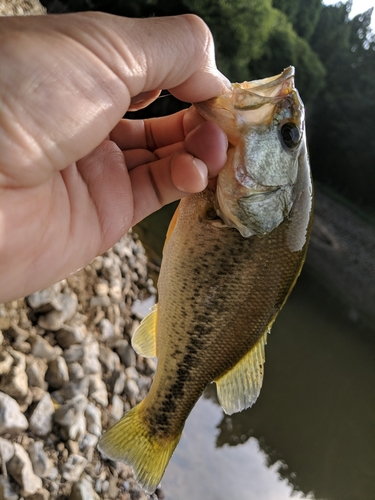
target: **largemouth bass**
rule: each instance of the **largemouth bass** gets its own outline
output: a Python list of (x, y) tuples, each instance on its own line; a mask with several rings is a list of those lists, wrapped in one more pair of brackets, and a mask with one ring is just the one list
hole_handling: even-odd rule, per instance
[(195, 105), (204, 118), (217, 122), (229, 137), (228, 161), (218, 177), (216, 187), (182, 200), (170, 224), (164, 249), (158, 285), (159, 303), (142, 322), (132, 339), (133, 346), (139, 354), (159, 358), (154, 380), (147, 397), (100, 438), (99, 449), (109, 458), (126, 462), (132, 466), (137, 481), (149, 494), (156, 489), (181, 435), (186, 419), (207, 385), (216, 381), (219, 402), (227, 414), (238, 412), (252, 405), (258, 397), (262, 384), (267, 334), (294, 285), (304, 261), (311, 228), (312, 212), (312, 188), (305, 136), (303, 104), (294, 85), (294, 68), (289, 67), (276, 77), (233, 85), (231, 92)]

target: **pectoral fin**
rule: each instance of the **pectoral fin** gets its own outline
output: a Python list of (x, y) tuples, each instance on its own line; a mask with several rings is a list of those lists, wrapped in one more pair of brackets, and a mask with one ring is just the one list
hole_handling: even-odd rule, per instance
[(252, 350), (247, 353), (230, 371), (215, 381), (217, 385), (217, 393), (220, 404), (225, 412), (229, 415), (243, 410), (253, 405), (259, 395), (263, 380), (265, 356), (265, 346), (269, 329), (267, 329), (261, 338), (257, 343)]
[(141, 322), (139, 326), (136, 330), (132, 338), (132, 346), (137, 353), (142, 356), (147, 357), (156, 357), (156, 334), (157, 312), (157, 305), (154, 305), (151, 309), (151, 311)]

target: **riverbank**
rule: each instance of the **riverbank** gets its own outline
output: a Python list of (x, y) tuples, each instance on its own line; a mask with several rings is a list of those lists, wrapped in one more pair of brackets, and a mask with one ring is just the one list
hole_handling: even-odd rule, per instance
[(336, 296), (347, 305), (351, 319), (365, 321), (372, 329), (375, 322), (375, 227), (358, 214), (317, 186), (315, 190), (315, 208), (313, 230), (306, 260), (306, 264), (314, 273), (317, 279), (323, 283)]
[[(103, 430), (118, 421), (124, 413), (141, 400), (149, 390), (155, 368), (154, 361), (137, 356), (130, 345), (131, 336), (143, 315), (138, 310), (138, 301), (156, 295), (156, 289), (148, 276), (146, 255), (138, 238), (131, 231), (110, 250), (96, 259), (88, 266), (66, 280), (23, 299), (0, 306), (0, 404), (0, 500), (46, 500), (50, 499), (91, 500), (99, 499), (140, 500), (150, 498), (135, 483), (130, 468), (124, 464), (103, 461), (95, 447)], [(151, 498), (164, 498), (163, 492), (159, 490)]]

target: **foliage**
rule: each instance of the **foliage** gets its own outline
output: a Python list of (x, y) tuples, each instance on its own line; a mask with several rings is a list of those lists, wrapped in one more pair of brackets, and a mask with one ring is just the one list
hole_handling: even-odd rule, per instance
[(249, 67), (252, 78), (260, 78), (279, 73), (285, 67), (292, 65), (296, 67), (296, 79), (299, 90), (306, 104), (310, 103), (319, 91), (324, 86), (325, 78), (325, 69), (316, 53), (312, 50), (307, 41), (297, 35), (288, 19), (286, 15), (275, 9), (273, 15), (273, 25), (261, 58), (257, 60), (252, 60)]
[(273, 3), (274, 7), (285, 13), (287, 17), (292, 24), (294, 29), (298, 35), (308, 41), (314, 32), (320, 17), (321, 12), (323, 8), (322, 1), (320, 0), (274, 0)]
[(248, 65), (252, 60), (260, 58), (262, 54), (273, 25), (271, 1), (265, 0), (219, 0), (215, 1), (209, 0), (185, 0), (184, 5), (188, 5), (191, 11), (201, 16), (206, 22), (212, 31), (215, 41), (219, 68), (233, 81), (240, 81), (249, 79)]
[(339, 191), (364, 208), (374, 211), (375, 205), (372, 186), (375, 186), (375, 167), (374, 163), (375, 153), (375, 91), (374, 87), (375, 73), (375, 39), (369, 28), (371, 17), (370, 11), (349, 21), (348, 14), (351, 3), (324, 8), (315, 32), (310, 42), (327, 69), (326, 86), (314, 102), (310, 124), (310, 148), (315, 177)]

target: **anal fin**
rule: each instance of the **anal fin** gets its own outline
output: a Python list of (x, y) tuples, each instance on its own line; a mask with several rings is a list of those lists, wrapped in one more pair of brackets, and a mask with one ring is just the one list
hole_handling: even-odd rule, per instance
[(262, 386), (265, 360), (265, 346), (269, 329), (268, 328), (254, 347), (227, 373), (215, 381), (217, 385), (217, 393), (220, 404), (225, 412), (229, 415), (243, 410), (253, 405), (258, 397)]

